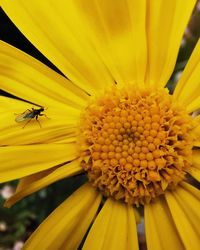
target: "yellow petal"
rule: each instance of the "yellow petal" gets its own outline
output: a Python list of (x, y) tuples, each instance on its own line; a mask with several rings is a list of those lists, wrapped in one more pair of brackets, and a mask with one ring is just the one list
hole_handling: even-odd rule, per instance
[[(32, 57), (17, 49), (1, 41), (0, 42), (0, 88), (12, 94), (28, 101), (45, 107), (54, 106), (62, 106), (69, 105), (77, 109), (83, 108), (86, 104), (87, 96), (85, 93), (75, 86), (68, 80), (62, 76), (58, 74)], [(26, 22), (23, 20), (25, 24)]]
[[(77, 133), (76, 124), (65, 124), (61, 122), (45, 120), (45, 118), (38, 119), (41, 126), (41, 128), (38, 123), (35, 119), (29, 121), (29, 123), (25, 122), (19, 124), (12, 120), (11, 119), (10, 126), (12, 126), (9, 131), (9, 125), (4, 130), (0, 127), (0, 131), (3, 131), (0, 140), (0, 145), (3, 146), (27, 145), (35, 143), (52, 143), (59, 142), (68, 139), (68, 142), (75, 142)], [(1, 116), (2, 119), (6, 116)], [(4, 122), (6, 118), (2, 120)]]
[(183, 182), (180, 183), (180, 185), (181, 187), (189, 192), (199, 200), (200, 198), (200, 191), (198, 189), (191, 185), (183, 181)]
[(99, 1), (81, 0), (75, 1), (71, 0), (78, 11), (79, 17), (78, 21), (83, 23), (84, 30), (91, 39), (92, 42), (105, 64), (110, 71), (117, 84), (123, 85), (129, 83), (133, 83), (143, 84), (146, 70), (146, 25), (145, 19), (146, 11), (146, 1), (144, 0), (136, 1), (138, 0), (129, 0), (127, 1), (115, 0), (113, 4), (113, 0), (103, 0)]
[(191, 175), (191, 176), (200, 182), (200, 165), (199, 168), (193, 166), (191, 167), (186, 171)]
[(180, 238), (177, 232), (170, 213), (165, 200), (161, 197), (160, 199), (148, 205), (145, 205), (145, 227), (147, 243), (148, 250), (167, 250), (171, 249), (178, 250), (184, 249), (184, 247), (181, 242)]
[(105, 249), (114, 250), (118, 249), (121, 250), (133, 249), (138, 250), (138, 244), (136, 226), (135, 216), (133, 207), (131, 207), (114, 200), (108, 199), (98, 215), (87, 237), (82, 250), (92, 250), (90, 249), (101, 250)]
[[(131, 206), (127, 206), (127, 219), (128, 223), (127, 230), (128, 234), (127, 235), (127, 248), (125, 249), (130, 249), (139, 250), (138, 239), (137, 235), (137, 231), (136, 224), (139, 223), (140, 223), (140, 219), (141, 219), (139, 214), (137, 210), (132, 208)], [(133, 211), (134, 209), (134, 213)]]
[[(199, 109), (200, 107), (200, 96), (199, 96), (195, 98), (188, 104), (184, 104), (186, 105), (186, 109), (188, 113), (190, 113)], [(199, 87), (196, 91), (197, 91), (196, 94), (199, 93), (199, 89), (200, 91)]]
[(196, 146), (200, 146), (200, 116), (198, 115), (194, 117), (193, 120), (195, 124), (195, 126), (192, 130), (191, 133), (194, 138), (193, 145)]
[(80, 111), (72, 110), (66, 106), (65, 108), (50, 107), (42, 112), (43, 116), (38, 116), (38, 123), (35, 118), (31, 120), (25, 120), (19, 123), (14, 120), (27, 109), (31, 110), (33, 107), (37, 109), (39, 108), (28, 103), (14, 99), (5, 97), (0, 97), (0, 135), (0, 145), (4, 146), (11, 145), (20, 145), (42, 143), (50, 143), (58, 141), (64, 140), (71, 138), (71, 142), (76, 140), (77, 132), (77, 124), (80, 115)]
[(193, 166), (199, 168), (200, 170), (200, 154), (199, 150), (193, 150), (192, 153)]
[(199, 147), (200, 147), (200, 141), (194, 141), (193, 144), (194, 146)]
[(59, 249), (66, 250), (76, 250), (81, 242), (89, 226), (97, 211), (99, 205), (101, 201), (101, 195), (96, 192), (89, 184), (85, 184), (84, 186), (80, 188), (75, 192), (52, 213), (39, 227), (32, 235), (29, 239), (25, 244), (24, 249), (28, 250), (43, 249), (50, 249), (54, 250)]
[[(178, 203), (179, 203), (187, 217), (191, 223), (198, 236), (200, 240), (200, 232), (199, 228), (200, 222), (200, 191), (191, 185), (184, 182), (182, 186), (182, 188), (178, 188), (176, 192), (174, 192), (174, 195)], [(195, 195), (198, 194), (198, 197)]]
[(1, 147), (0, 152), (1, 152), (0, 163), (0, 182), (3, 182), (24, 177), (53, 167), (71, 160), (75, 159), (77, 156), (77, 147), (76, 143), (70, 143), (68, 144), (38, 144), (26, 146), (13, 146)]
[(82, 24), (70, 1), (62, 0), (58, 1), (54, 0), (50, 1), (46, 1), (34, 0), (31, 4), (25, 0), (22, 1), (2, 0), (0, 5), (9, 17), (23, 34), (55, 65), (72, 81), (81, 88), (91, 94), (96, 93), (97, 89), (100, 89), (105, 86), (115, 84), (107, 69), (95, 49), (91, 44), (89, 38), (84, 35), (85, 28)]
[(200, 181), (200, 155), (199, 150), (193, 150), (192, 161), (192, 166), (185, 171), (187, 172), (193, 177), (197, 180)]
[(24, 178), (20, 180), (18, 187), (14, 195), (6, 201), (4, 205), (5, 207), (9, 207), (11, 206), (26, 196), (31, 194), (55, 182), (61, 179), (75, 175), (82, 172), (83, 170), (80, 165), (78, 161), (71, 161), (73, 162), (63, 165), (63, 166), (44, 171), (25, 177)]
[(28, 103), (17, 99), (11, 98), (9, 98), (5, 96), (0, 95), (0, 111), (1, 115), (2, 113), (7, 111), (8, 109), (9, 113), (12, 109), (16, 109), (14, 108), (21, 110), (19, 109), (23, 110), (27, 108), (27, 105), (31, 105)]
[(148, 58), (148, 62), (147, 81), (151, 86), (161, 87), (165, 86), (171, 75), (173, 71), (181, 42), (182, 37), (188, 21), (191, 14), (196, 1), (194, 0), (186, 1), (188, 0), (166, 0), (148, 0), (147, 15), (147, 24)]
[(187, 64), (176, 87), (173, 95), (175, 99), (184, 104), (189, 112), (191, 112), (195, 110), (200, 107), (200, 95), (199, 97), (200, 89), (200, 79), (199, 79), (200, 61), (199, 57), (200, 51), (200, 40), (199, 40)]
[[(188, 212), (189, 208), (192, 204), (188, 204), (193, 201), (190, 196), (189, 200), (187, 195), (186, 197), (184, 192), (177, 190), (182, 188), (178, 187), (174, 192), (166, 192), (165, 196), (172, 216), (178, 232), (186, 249), (199, 250), (200, 239), (195, 227), (193, 224), (193, 215), (190, 216)], [(185, 196), (184, 201), (180, 203), (179, 200), (181, 199), (177, 199), (177, 195), (181, 192), (183, 198)], [(197, 204), (197, 209), (200, 210), (200, 202), (196, 203), (198, 202), (194, 203)], [(197, 223), (199, 227), (198, 218), (195, 218), (197, 219)], [(186, 212), (187, 209), (187, 214)]]
[(58, 138), (60, 139), (55, 138), (55, 139), (56, 140), (52, 139), (49, 141), (47, 142), (58, 144), (66, 144), (74, 142), (77, 142), (77, 137), (71, 136), (73, 137), (69, 136), (71, 135), (67, 136), (67, 133), (65, 137), (65, 138), (62, 139)]

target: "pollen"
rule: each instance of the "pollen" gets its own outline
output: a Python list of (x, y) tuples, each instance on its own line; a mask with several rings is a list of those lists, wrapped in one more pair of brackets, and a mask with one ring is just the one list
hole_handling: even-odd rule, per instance
[(87, 173), (90, 182), (107, 197), (111, 197), (129, 204), (137, 206), (148, 203), (158, 196), (163, 194), (166, 190), (175, 188), (179, 182), (183, 180), (187, 171), (191, 164), (190, 160), (192, 154), (193, 140), (191, 134), (193, 127), (193, 120), (186, 112), (184, 108), (174, 101), (172, 97), (166, 89), (154, 91), (146, 89), (139, 90), (132, 87), (128, 89), (120, 90), (116, 88), (105, 92), (103, 95), (90, 102), (82, 114), (80, 123), (81, 131), (80, 142), (81, 165)]

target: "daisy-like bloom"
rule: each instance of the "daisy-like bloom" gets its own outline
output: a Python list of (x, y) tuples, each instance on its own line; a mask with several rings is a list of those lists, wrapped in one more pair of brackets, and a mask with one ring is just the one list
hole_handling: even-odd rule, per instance
[(165, 87), (172, 73), (176, 60), (183, 33), (195, 4), (194, 0), (54, 0), (45, 1), (9, 0), (2, 0), (1, 5), (6, 13), (20, 30), (67, 78), (60, 75), (24, 53), (2, 42), (0, 44), (0, 85), (2, 89), (23, 99), (48, 109), (43, 112), (50, 118), (40, 117), (41, 129), (34, 119), (22, 130), (23, 124), (15, 122), (14, 113), (21, 113), (33, 107), (29, 103), (4, 97), (0, 97), (1, 123), (1, 134), (0, 181), (5, 182), (14, 179), (21, 179), (14, 195), (6, 201), (7, 208), (22, 198), (58, 180), (84, 172), (88, 177), (88, 182), (78, 189), (51, 214), (39, 227), (25, 244), (24, 249), (77, 249), (84, 238), (83, 249), (95, 250), (106, 249), (138, 250), (135, 207), (144, 207), (145, 230), (148, 250), (176, 250), (187, 249), (198, 250), (200, 245), (200, 191), (187, 182), (189, 175), (200, 181), (200, 130), (199, 117), (192, 114), (200, 108), (200, 41), (197, 45), (172, 95), (168, 91)]

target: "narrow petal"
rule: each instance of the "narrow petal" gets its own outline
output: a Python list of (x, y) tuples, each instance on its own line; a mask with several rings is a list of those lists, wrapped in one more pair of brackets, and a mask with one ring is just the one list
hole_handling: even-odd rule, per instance
[[(17, 49), (1, 41), (0, 42), (0, 88), (14, 95), (26, 100), (45, 107), (62, 105), (66, 104), (79, 109), (85, 107), (87, 99), (87, 95), (81, 90), (75, 86), (68, 80), (62, 76), (58, 74), (32, 57)], [(25, 24), (26, 22), (23, 20)]]
[(193, 166), (191, 167), (186, 171), (191, 175), (191, 176), (200, 182), (200, 167), (198, 168)]
[(31, 194), (55, 182), (61, 179), (68, 177), (73, 176), (82, 172), (83, 170), (80, 165), (78, 161), (71, 161), (73, 162), (63, 165), (63, 166), (44, 171), (25, 177), (21, 179), (14, 195), (6, 201), (4, 205), (5, 207), (9, 207), (11, 206), (26, 196)]
[(151, 86), (161, 87), (165, 86), (171, 75), (173, 71), (181, 42), (182, 37), (192, 11), (196, 2), (195, 0), (188, 1), (186, 0), (167, 0), (169, 1), (161, 0), (148, 0), (147, 15), (147, 24), (148, 56), (148, 62), (147, 81)]
[(85, 234), (97, 211), (99, 205), (101, 201), (101, 197), (89, 184), (85, 184), (75, 192), (52, 213), (39, 227), (32, 235), (29, 239), (25, 244), (24, 249), (28, 250), (37, 249), (65, 249), (76, 250), (81, 242)]
[(196, 188), (188, 183), (184, 182), (181, 182), (180, 185), (181, 187), (189, 192), (195, 197), (199, 200), (200, 198), (200, 190)]
[(133, 208), (114, 200), (108, 199), (98, 215), (87, 237), (82, 250), (88, 250), (92, 249), (99, 250), (107, 249), (112, 250), (117, 250), (115, 249), (124, 250), (131, 249), (138, 250), (138, 245), (135, 216)]
[(51, 143), (58, 144), (65, 144), (72, 143), (76, 142), (77, 144), (77, 137), (72, 136), (71, 138), (71, 136), (67, 136), (67, 133), (64, 139), (57, 139), (57, 137), (54, 141), (52, 138), (49, 142)]
[(127, 230), (128, 234), (127, 235), (127, 249), (130, 249), (139, 250), (138, 239), (137, 235), (137, 231), (136, 224), (138, 224), (140, 221), (140, 216), (137, 210), (135, 208), (133, 213), (133, 207), (131, 206), (127, 206), (127, 223), (128, 221)]
[[(171, 213), (175, 224), (176, 224), (177, 229), (184, 245), (186, 250), (187, 249), (198, 250), (200, 241), (199, 240), (199, 234), (197, 230), (196, 232), (196, 228), (198, 225), (199, 227), (199, 219), (197, 216), (196, 221), (197, 222), (194, 222), (194, 217), (196, 216), (192, 214), (193, 213), (190, 207), (194, 205), (193, 204), (192, 202), (196, 199), (191, 198), (191, 195), (187, 194), (183, 190), (179, 191), (180, 187), (173, 192), (167, 192), (165, 196)], [(195, 211), (198, 209), (200, 212), (200, 202), (196, 200), (195, 204), (198, 208), (192, 210)], [(180, 193), (182, 198), (183, 197), (184, 197), (182, 202), (180, 202)], [(192, 223), (196, 223), (198, 224), (196, 226)], [(198, 214), (199, 217), (199, 211), (196, 215)], [(189, 211), (192, 213), (190, 215)]]
[[(1, 96), (0, 99), (0, 135), (1, 133), (0, 141), (0, 145), (4, 146), (13, 145), (24, 145), (40, 143), (50, 143), (63, 140), (71, 138), (71, 141), (75, 141), (77, 134), (77, 123), (81, 112), (67, 107), (63, 108), (59, 106), (57, 107), (50, 107), (42, 112), (43, 116), (38, 116), (38, 122), (35, 118), (31, 120), (25, 121), (19, 123), (15, 121), (16, 117), (21, 114), (28, 109), (31, 110), (34, 106), (25, 102), (10, 98), (5, 97)], [(34, 107), (36, 109), (39, 107)]]
[(194, 140), (193, 145), (199, 147), (200, 147), (200, 115), (197, 115), (193, 120), (196, 125), (195, 126), (191, 132), (192, 137), (193, 135)]
[(191, 151), (193, 152), (192, 156), (193, 164), (195, 167), (200, 168), (200, 154), (199, 150), (195, 150)]
[[(199, 96), (195, 98), (190, 102), (190, 103), (186, 105), (186, 109), (188, 113), (190, 113), (199, 109), (200, 107), (200, 96)], [(198, 88), (196, 93), (199, 93), (199, 88)]]
[(89, 1), (91, 0), (80, 0), (76, 1), (72, 1), (77, 9), (79, 14), (79, 22), (84, 22), (85, 32), (91, 39), (93, 44), (96, 49), (117, 83), (123, 85), (127, 83), (133, 83), (143, 84), (146, 70), (146, 25), (145, 17), (146, 13), (146, 1), (144, 0), (136, 1), (138, 0), (128, 0), (126, 1), (116, 0), (113, 5), (113, 0)]
[(68, 144), (35, 144), (27, 146), (9, 146), (0, 148), (1, 155), (0, 160), (0, 182), (8, 181), (20, 178), (45, 170), (74, 159), (77, 158), (77, 147), (76, 143), (70, 143)]
[(28, 103), (17, 99), (11, 98), (5, 97), (7, 96), (0, 95), (0, 111), (1, 115), (2, 113), (7, 111), (8, 109), (9, 111), (12, 110), (14, 108), (23, 110), (28, 106), (25, 106), (30, 104)]
[[(77, 132), (76, 123), (71, 123), (65, 124), (58, 120), (54, 121), (45, 120), (45, 118), (39, 118), (40, 127), (38, 122), (34, 119), (28, 122), (26, 121), (21, 124), (16, 122), (12, 120), (10, 124), (11, 128), (7, 127), (3, 130), (0, 126), (0, 131), (3, 131), (1, 135), (0, 141), (0, 145), (3, 146), (28, 145), (32, 144), (51, 143), (59, 142), (62, 140), (67, 139), (74, 143), (76, 140)], [(5, 119), (0, 119), (4, 122), (6, 118)], [(6, 116), (1, 116), (3, 118)]]
[(192, 166), (186, 170), (192, 177), (199, 181), (200, 181), (200, 155), (199, 150), (193, 150), (192, 160), (193, 162), (192, 161)]
[(197, 147), (200, 147), (200, 141), (194, 141), (194, 144), (193, 145)]
[(200, 80), (199, 76), (200, 66), (200, 60), (199, 56), (200, 52), (200, 40), (199, 40), (187, 64), (176, 87), (173, 95), (175, 99), (184, 104), (189, 112), (191, 112), (199, 108), (200, 108), (200, 94), (199, 96), (200, 90)]
[(167, 250), (171, 249), (174, 250), (178, 250), (185, 249), (181, 242), (180, 238), (177, 231), (168, 207), (165, 200), (161, 197), (160, 199), (153, 203), (148, 205), (145, 205), (145, 227), (147, 243), (148, 250)]
[(183, 209), (185, 213), (189, 219), (193, 227), (198, 234), (200, 240), (200, 233), (199, 229), (200, 221), (200, 191), (191, 185), (185, 182), (184, 181), (181, 187), (183, 187), (176, 190), (178, 191), (174, 192), (174, 195), (176, 199)]
[(34, 0), (31, 4), (25, 0), (21, 1), (3, 0), (1, 2), (1, 6), (8, 16), (25, 36), (55, 65), (71, 80), (78, 86), (91, 94), (95, 93), (97, 89), (100, 89), (104, 86), (114, 84), (114, 82), (107, 69), (99, 57), (94, 47), (92, 47), (90, 42), (84, 34), (85, 27), (82, 24), (80, 19), (72, 5), (71, 1), (59, 0), (46, 1)]

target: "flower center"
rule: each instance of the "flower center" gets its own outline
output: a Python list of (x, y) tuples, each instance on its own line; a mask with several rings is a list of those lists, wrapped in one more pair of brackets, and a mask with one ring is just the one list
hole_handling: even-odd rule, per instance
[(80, 140), (81, 150), (81, 164), (84, 170), (88, 172), (89, 181), (102, 192), (106, 196), (110, 196), (118, 200), (122, 200), (127, 203), (136, 205), (148, 203), (154, 198), (164, 193), (166, 189), (173, 188), (184, 178), (185, 172), (190, 166), (190, 157), (192, 153), (192, 139), (190, 135), (192, 128), (192, 119), (183, 108), (173, 101), (172, 97), (168, 94), (167, 90), (159, 90), (155, 91), (147, 90), (137, 90), (132, 86), (127, 89), (119, 90), (115, 88), (107, 92), (96, 100), (91, 102), (84, 112), (81, 118), (81, 136)]

